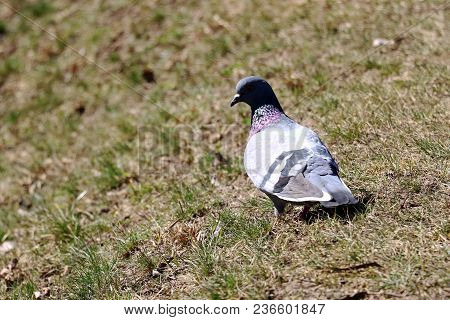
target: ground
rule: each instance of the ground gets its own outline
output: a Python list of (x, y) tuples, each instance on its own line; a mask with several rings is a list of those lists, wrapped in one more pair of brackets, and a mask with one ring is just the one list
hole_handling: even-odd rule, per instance
[[(235, 299), (449, 299), (449, 287), (449, 102), (449, 8), (446, 1), (241, 1), (138, 1), (0, 0), (0, 299), (176, 299), (180, 298)], [(253, 186), (243, 170), (242, 159), (249, 128), (249, 108), (244, 105), (228, 108), (237, 80), (252, 73), (266, 78), (273, 86), (288, 116), (318, 132), (340, 165), (342, 178), (362, 203), (358, 207), (329, 212), (315, 206), (303, 221), (296, 218), (301, 207), (291, 209), (284, 217), (275, 218), (270, 201)], [(395, 40), (374, 48), (373, 39)]]

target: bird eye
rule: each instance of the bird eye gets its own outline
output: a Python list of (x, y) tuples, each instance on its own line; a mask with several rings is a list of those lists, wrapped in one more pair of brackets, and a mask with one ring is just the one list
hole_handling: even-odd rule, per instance
[(252, 84), (248, 84), (243, 88), (242, 89), (242, 93), (245, 94), (253, 90), (253, 86)]

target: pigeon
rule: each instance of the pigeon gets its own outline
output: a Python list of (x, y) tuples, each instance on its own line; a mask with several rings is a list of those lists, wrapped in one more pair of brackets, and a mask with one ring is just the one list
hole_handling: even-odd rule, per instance
[(306, 214), (311, 206), (318, 202), (326, 208), (358, 203), (350, 190), (340, 178), (338, 166), (327, 148), (314, 131), (297, 123), (285, 114), (272, 88), (267, 81), (260, 77), (250, 76), (240, 80), (237, 84), (235, 94), (230, 104), (231, 108), (239, 102), (247, 103), (251, 108), (251, 125), (250, 132), (244, 155), (244, 167), (249, 177), (256, 187), (268, 196), (274, 205), (274, 211), (277, 216), (283, 214), (286, 206), (289, 203), (305, 205), (302, 214)]

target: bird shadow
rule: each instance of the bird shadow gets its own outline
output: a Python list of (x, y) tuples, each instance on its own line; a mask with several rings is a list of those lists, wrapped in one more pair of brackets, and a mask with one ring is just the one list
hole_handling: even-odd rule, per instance
[(372, 203), (374, 203), (375, 199), (374, 195), (370, 193), (365, 193), (362, 198), (359, 198), (359, 202), (357, 204), (340, 206), (333, 208), (326, 208), (319, 205), (314, 207), (306, 214), (298, 219), (305, 222), (308, 224), (312, 224), (318, 221), (333, 219), (337, 220), (343, 223), (348, 223), (352, 221), (356, 218), (365, 214)]

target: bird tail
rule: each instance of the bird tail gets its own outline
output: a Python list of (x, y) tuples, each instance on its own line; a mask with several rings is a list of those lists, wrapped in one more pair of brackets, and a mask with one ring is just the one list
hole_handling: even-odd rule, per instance
[(324, 187), (333, 198), (331, 201), (325, 201), (320, 203), (326, 207), (333, 207), (341, 205), (352, 204), (356, 204), (359, 200), (355, 199), (350, 190), (345, 184), (339, 177), (340, 176), (334, 175), (336, 176), (328, 176), (324, 184)]

